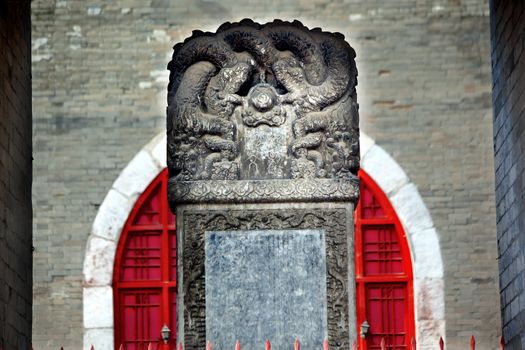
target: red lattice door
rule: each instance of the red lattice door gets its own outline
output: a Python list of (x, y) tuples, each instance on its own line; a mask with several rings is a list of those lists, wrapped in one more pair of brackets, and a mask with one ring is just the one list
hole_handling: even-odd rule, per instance
[(355, 259), (357, 302), (357, 328), (358, 334), (368, 325), (368, 332), (359, 338), (359, 349), (366, 350), (373, 350), (380, 349), (381, 341), (385, 340), (387, 350), (409, 349), (409, 345), (414, 334), (413, 281), (411, 260), (409, 248), (404, 231), (395, 212), (384, 194), (371, 178), (361, 170), (360, 174), (361, 186), (361, 196), (356, 210), (355, 225)]
[[(175, 349), (176, 313), (176, 250), (175, 217), (170, 213), (167, 201), (167, 170), (163, 170), (139, 198), (128, 219), (122, 232), (116, 254), (113, 282), (115, 309), (115, 350), (121, 345), (127, 350), (146, 350), (151, 342), (152, 349), (164, 350)], [(161, 331), (166, 325), (170, 330), (168, 345), (163, 341)]]

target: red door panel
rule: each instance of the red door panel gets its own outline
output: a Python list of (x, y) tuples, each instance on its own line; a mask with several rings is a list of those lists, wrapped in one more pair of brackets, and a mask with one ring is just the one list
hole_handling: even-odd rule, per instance
[[(148, 187), (139, 198), (128, 219), (122, 232), (116, 254), (113, 283), (115, 310), (115, 348), (118, 349), (120, 345), (129, 350), (146, 350), (151, 342), (152, 349), (164, 350), (175, 349), (176, 327), (176, 249), (175, 218), (169, 211), (166, 195), (167, 181), (167, 173), (165, 169)], [(169, 326), (171, 332), (168, 344), (164, 344), (161, 335), (163, 325)]]
[(384, 338), (387, 345), (387, 349), (404, 349), (409, 343), (406, 338), (406, 325), (405, 318), (407, 317), (405, 309), (407, 301), (405, 284), (382, 283), (384, 284), (366, 284), (367, 316), (370, 327), (368, 339), (368, 349), (380, 349), (381, 340)]
[(153, 343), (155, 349), (159, 339), (159, 331), (162, 327), (161, 318), (162, 296), (160, 290), (127, 290), (129, 291), (119, 293), (120, 309), (121, 314), (119, 327), (123, 330), (121, 343), (123, 344), (125, 349), (134, 350), (138, 350), (147, 349), (149, 343)]
[(407, 349), (414, 335), (413, 284), (411, 258), (408, 243), (403, 229), (396, 214), (385, 195), (370, 177), (361, 170), (360, 174), (361, 186), (361, 197), (355, 212), (355, 264), (356, 278), (357, 332), (360, 333), (360, 326), (366, 321), (369, 325), (368, 333), (364, 337), (360, 337), (358, 341), (360, 350), (378, 350), (383, 339), (388, 350)]
[(404, 273), (403, 261), (397, 238), (397, 233), (394, 225), (390, 225), (372, 226), (371, 225), (362, 227), (362, 251), (364, 270), (364, 274), (368, 276), (373, 275)]

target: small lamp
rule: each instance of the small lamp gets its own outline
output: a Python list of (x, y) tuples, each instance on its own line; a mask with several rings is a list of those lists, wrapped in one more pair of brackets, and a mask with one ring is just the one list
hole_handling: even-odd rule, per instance
[(162, 338), (165, 344), (167, 344), (169, 340), (171, 331), (167, 325), (165, 324), (164, 324), (161, 330), (161, 332)]
[(368, 324), (367, 320), (364, 320), (360, 327), (360, 335), (363, 340), (366, 336), (370, 327), (369, 322)]

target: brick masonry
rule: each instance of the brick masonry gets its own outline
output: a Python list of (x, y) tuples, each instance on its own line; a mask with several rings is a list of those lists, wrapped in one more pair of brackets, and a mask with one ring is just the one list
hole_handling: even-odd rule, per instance
[(503, 332), (508, 349), (525, 349), (525, 203), (524, 199), (525, 189), (525, 53), (525, 4), (521, 1), (490, 1), (493, 81), (493, 99), (494, 147), (496, 179), (496, 204), (501, 296), (500, 295)]
[(32, 169), (31, 158), (32, 149), (31, 136), (31, 49), (30, 0), (26, 1), (0, 1), (0, 217), (0, 349), (28, 349), (31, 343), (32, 291), (32, 223), (31, 190)]
[(418, 188), (429, 210), (439, 235), (444, 265), (446, 336), (450, 349), (465, 346), (471, 333), (476, 336), (479, 349), (494, 349), (500, 334), (492, 143), (489, 17), (488, 4), (481, 0), (429, 1), (401, 0), (385, 2), (367, 1), (271, 1), (267, 2), (154, 0), (116, 0), (111, 2), (60, 0), (33, 0), (32, 5), (35, 178), (34, 191), (34, 226), (36, 251), (34, 257), (34, 348), (53, 349), (62, 346), (77, 347), (82, 338), (82, 261), (88, 236), (99, 205), (122, 169), (145, 144), (165, 126), (166, 67), (173, 45), (188, 36), (193, 29), (214, 30), (224, 21), (234, 21), (248, 16), (262, 23), (277, 18), (302, 20), (306, 25), (344, 33), (357, 52), (360, 84), (358, 88), (362, 129), (395, 158)]

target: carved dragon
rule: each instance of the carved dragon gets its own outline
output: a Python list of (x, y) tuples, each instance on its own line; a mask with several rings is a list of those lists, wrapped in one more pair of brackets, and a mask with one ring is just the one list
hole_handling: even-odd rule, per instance
[(294, 139), (289, 145), (289, 161), (288, 178), (304, 177), (343, 178), (355, 177), (358, 167), (358, 109), (355, 90), (357, 73), (354, 58), (356, 53), (344, 40), (343, 35), (324, 32), (317, 28), (310, 30), (297, 21), (291, 22), (276, 21), (262, 25), (249, 20), (244, 20), (239, 23), (225, 23), (214, 33), (193, 32), (192, 36), (174, 47), (173, 58), (168, 67), (171, 73), (168, 88), (168, 163), (171, 177), (184, 181), (193, 180), (246, 178), (247, 174), (241, 174), (238, 165), (241, 157), (239, 127), (256, 127), (263, 125), (282, 127), (287, 121), (291, 123)]

